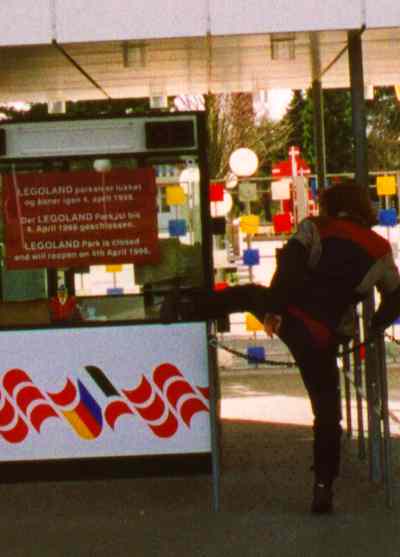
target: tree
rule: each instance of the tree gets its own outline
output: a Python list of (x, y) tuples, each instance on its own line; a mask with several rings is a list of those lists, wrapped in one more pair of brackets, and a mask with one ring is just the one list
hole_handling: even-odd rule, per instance
[(246, 147), (255, 151), (259, 159), (259, 173), (269, 175), (271, 172), (271, 163), (279, 158), (279, 154), (287, 145), (289, 134), (292, 126), (286, 122), (275, 122), (269, 119), (265, 114), (260, 116), (255, 114), (253, 104), (253, 97), (251, 93), (233, 93), (229, 94), (208, 94), (200, 101), (199, 97), (178, 97), (175, 104), (181, 109), (207, 110), (207, 120), (209, 147), (209, 175), (214, 178), (223, 178), (229, 170), (229, 157), (234, 150), (241, 147)]
[(368, 124), (368, 147), (369, 167), (371, 171), (396, 170), (400, 169), (400, 102), (396, 98), (395, 92), (393, 87), (383, 87), (375, 89), (374, 99), (368, 102), (367, 120)]
[[(288, 139), (288, 144), (290, 145), (299, 146), (302, 150), (304, 155), (308, 161), (309, 157), (306, 153), (304, 137), (305, 139), (305, 108), (307, 103), (309, 103), (306, 92), (299, 90), (293, 91), (293, 96), (290, 102), (286, 113), (283, 117), (283, 119), (290, 127), (290, 133)], [(281, 154), (281, 158), (286, 158), (287, 152)]]
[[(349, 90), (325, 89), (323, 93), (327, 164), (327, 173), (334, 173), (351, 172), (354, 168), (354, 144), (352, 136), (351, 107), (351, 98)], [(291, 123), (293, 132), (290, 138), (291, 144), (297, 145), (301, 148), (304, 157), (311, 166), (315, 168), (315, 156), (313, 110), (313, 103), (311, 89), (305, 92), (299, 91), (295, 92), (284, 119)]]

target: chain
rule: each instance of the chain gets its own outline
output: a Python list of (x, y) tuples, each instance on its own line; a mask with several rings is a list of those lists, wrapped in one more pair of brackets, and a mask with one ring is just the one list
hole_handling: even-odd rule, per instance
[(220, 348), (227, 352), (246, 360), (250, 363), (260, 363), (275, 366), (294, 367), (298, 367), (296, 363), (291, 361), (280, 361), (268, 360), (264, 358), (255, 360), (250, 357), (246, 354), (237, 350), (235, 350), (225, 345), (219, 341), (215, 336), (211, 336), (209, 340), (209, 344), (215, 348)]
[[(258, 359), (252, 358), (246, 354), (240, 351), (231, 348), (219, 341), (216, 336), (212, 335), (209, 339), (209, 345), (215, 348), (220, 348), (229, 353), (246, 360), (249, 363), (265, 364), (268, 365), (273, 366), (290, 367), (288, 368), (298, 367), (296, 363), (292, 361), (279, 361), (262, 358)], [(342, 357), (349, 354), (354, 353), (364, 347), (374, 342), (374, 336), (360, 343), (354, 344), (351, 348), (338, 352), (337, 356)]]
[[(265, 364), (272, 366), (282, 366), (291, 368), (298, 367), (296, 363), (291, 361), (279, 361), (264, 359), (254, 359), (242, 352), (233, 349), (220, 342), (215, 336), (210, 336), (209, 341), (209, 345), (215, 348), (220, 348), (227, 352), (246, 360), (250, 363)], [(349, 354), (354, 353), (364, 347), (374, 342), (375, 337), (371, 337), (363, 342), (355, 344), (349, 349), (337, 353), (339, 357)], [(360, 397), (368, 403), (368, 398), (366, 394), (358, 384), (353, 379), (350, 373), (346, 369), (342, 368), (342, 372), (347, 379), (352, 385)], [(372, 406), (372, 408), (375, 414), (380, 418), (382, 418), (382, 408), (380, 404), (376, 404)], [(400, 424), (400, 419), (388, 408), (388, 414), (391, 419), (398, 424)], [(400, 345), (400, 341), (385, 333), (385, 337)]]

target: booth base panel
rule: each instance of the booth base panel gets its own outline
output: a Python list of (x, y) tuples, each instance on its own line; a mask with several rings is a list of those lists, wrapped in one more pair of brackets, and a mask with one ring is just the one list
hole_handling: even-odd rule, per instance
[(201, 474), (210, 474), (212, 470), (212, 458), (210, 453), (198, 454), (172, 455), (145, 457), (133, 457), (90, 459), (76, 459), (57, 461), (4, 462), (0, 464), (0, 483), (7, 483), (41, 481), (50, 481), (97, 480), (119, 478), (178, 476)]

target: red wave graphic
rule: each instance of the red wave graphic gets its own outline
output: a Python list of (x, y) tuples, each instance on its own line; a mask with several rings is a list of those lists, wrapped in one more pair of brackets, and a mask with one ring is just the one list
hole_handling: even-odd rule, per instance
[(64, 386), (63, 390), (57, 393), (53, 393), (47, 392), (48, 396), (50, 397), (53, 402), (59, 406), (66, 406), (72, 403), (75, 399), (77, 395), (77, 391), (76, 387), (72, 381), (68, 379), (65, 386)]
[(147, 421), (155, 421), (161, 418), (165, 411), (166, 406), (164, 402), (159, 395), (156, 395), (152, 403), (148, 406), (144, 408), (136, 407), (136, 411), (140, 414), (141, 417)]
[[(133, 389), (122, 391), (132, 405), (132, 407), (124, 400), (114, 400), (108, 404), (103, 412), (104, 418), (109, 426), (114, 430), (117, 420), (123, 415), (134, 415), (136, 411), (156, 437), (165, 438), (172, 437), (180, 426), (173, 409), (179, 408), (180, 418), (189, 428), (193, 417), (197, 412), (209, 412), (207, 405), (200, 397), (200, 393), (208, 401), (210, 395), (208, 387), (192, 386), (177, 367), (169, 363), (163, 363), (155, 368), (153, 375), (154, 384), (143, 375), (140, 380), (138, 386)], [(36, 400), (36, 404), (28, 415), (33, 426), (39, 433), (42, 425), (46, 419), (53, 417), (60, 417), (55, 410), (48, 402), (45, 395), (35, 386), (27, 373), (20, 369), (15, 368), (7, 371), (2, 379), (5, 390), (12, 396), (18, 386), (22, 383), (29, 383), (21, 386), (15, 401), (21, 411), (26, 414), (31, 403)], [(18, 421), (12, 429), (0, 432), (1, 436), (10, 443), (18, 443), (24, 440), (30, 432), (28, 426), (11, 403), (5, 398), (4, 403), (0, 410), (0, 428), (9, 426), (17, 417)], [(61, 409), (73, 404), (79, 398), (77, 386), (68, 378), (62, 391), (45, 394)], [(98, 423), (89, 425), (96, 425), (94, 436), (98, 436), (102, 430)], [(88, 412), (80, 400), (76, 410)], [(186, 398), (179, 407), (179, 402), (182, 397)], [(156, 387), (161, 391), (162, 397), (158, 394)], [(162, 423), (154, 423), (159, 421), (166, 416)]]
[(182, 405), (180, 410), (180, 414), (185, 424), (190, 427), (192, 417), (195, 414), (202, 411), (207, 412), (209, 411), (206, 405), (198, 398), (190, 398), (185, 401)]
[(26, 424), (19, 415), (17, 424), (11, 430), (5, 431), (0, 431), (0, 435), (2, 435), (4, 439), (10, 443), (19, 443), (23, 441), (27, 437), (29, 430)]
[(27, 408), (32, 401), (37, 400), (45, 400), (44, 397), (37, 387), (32, 384), (22, 388), (15, 399), (20, 409), (26, 414)]
[(146, 377), (142, 376), (141, 382), (137, 388), (130, 390), (123, 390), (123, 392), (132, 403), (137, 404), (141, 404), (149, 400), (153, 392), (153, 387), (149, 382)]
[(161, 438), (165, 438), (172, 437), (176, 432), (178, 428), (178, 422), (175, 416), (169, 411), (167, 418), (163, 423), (158, 425), (154, 425), (148, 424), (150, 428), (151, 428), (155, 435)]
[(3, 384), (8, 393), (12, 396), (14, 390), (16, 386), (22, 382), (28, 382), (32, 383), (32, 381), (25, 371), (16, 368), (7, 371), (3, 377)]
[(205, 399), (209, 400), (210, 398), (210, 391), (209, 387), (202, 387), (196, 386), (197, 390), (202, 394)]
[(153, 373), (153, 379), (155, 383), (159, 388), (162, 392), (164, 385), (166, 381), (172, 377), (183, 377), (183, 376), (179, 369), (175, 366), (169, 363), (163, 363), (156, 368)]
[(52, 407), (47, 403), (43, 403), (45, 404), (40, 404), (33, 409), (30, 415), (30, 420), (34, 428), (40, 433), (41, 426), (46, 419), (54, 417), (59, 419), (59, 417)]
[(121, 416), (125, 414), (133, 414), (133, 412), (126, 402), (121, 400), (117, 400), (108, 404), (106, 408), (104, 413), (107, 424), (113, 429), (114, 429), (117, 419)]
[(166, 396), (170, 404), (175, 408), (176, 408), (178, 400), (185, 394), (195, 394), (193, 389), (191, 385), (187, 381), (183, 379), (184, 380), (178, 380), (170, 385), (167, 390)]
[(5, 403), (3, 407), (1, 408), (0, 413), (0, 427), (3, 427), (8, 425), (12, 422), (14, 418), (16, 413), (15, 409), (11, 403), (6, 399), (5, 398)]

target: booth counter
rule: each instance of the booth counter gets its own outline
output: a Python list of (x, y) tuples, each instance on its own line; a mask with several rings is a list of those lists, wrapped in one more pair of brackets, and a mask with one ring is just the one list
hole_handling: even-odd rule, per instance
[[(4, 150), (0, 156), (1, 192), (3, 209), (0, 318), (0, 466), (7, 470), (3, 477), (24, 480), (35, 470), (38, 476), (46, 478), (51, 464), (51, 476), (67, 478), (74, 469), (74, 476), (95, 477), (98, 469), (109, 475), (117, 475), (121, 465), (132, 472), (140, 460), (162, 474), (166, 462), (203, 462), (217, 477), (217, 431), (215, 355), (208, 342), (211, 323), (204, 322), (161, 324), (160, 305), (171, 290), (212, 286), (212, 270), (204, 114), (180, 114), (95, 120), (57, 120), (1, 126)], [(186, 170), (196, 169), (184, 183), (179, 176)]]

